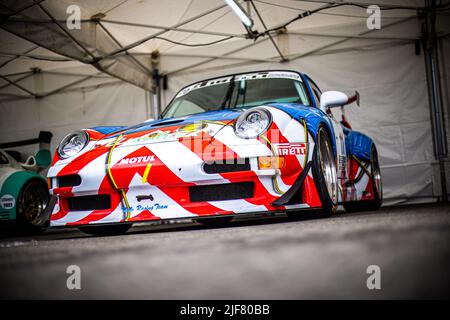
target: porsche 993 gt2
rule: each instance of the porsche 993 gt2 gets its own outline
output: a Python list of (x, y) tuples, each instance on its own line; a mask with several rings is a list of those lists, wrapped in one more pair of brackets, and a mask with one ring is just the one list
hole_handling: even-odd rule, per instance
[(163, 112), (158, 120), (151, 120), (129, 127), (97, 127), (73, 132), (66, 136), (59, 145), (48, 174), (54, 206), (51, 216), (51, 226), (76, 226), (87, 233), (96, 234), (125, 233), (133, 223), (156, 220), (188, 218), (204, 223), (223, 223), (238, 215), (278, 213), (298, 214), (303, 210), (319, 209), (330, 216), (341, 203), (347, 211), (378, 209), (382, 201), (382, 184), (377, 152), (374, 142), (362, 133), (352, 130), (343, 113), (341, 120), (337, 120), (329, 110), (335, 107), (341, 108), (359, 99), (357, 95), (350, 97), (338, 91), (321, 92), (317, 85), (305, 74), (292, 71), (260, 71), (225, 76), (195, 83), (180, 90)]

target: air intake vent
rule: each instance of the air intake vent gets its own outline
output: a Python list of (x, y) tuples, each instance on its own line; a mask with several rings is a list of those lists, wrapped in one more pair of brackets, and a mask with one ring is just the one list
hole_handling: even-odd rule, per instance
[(110, 209), (111, 205), (110, 195), (93, 195), (91, 196), (83, 196), (67, 198), (68, 208), (69, 206), (69, 211), (84, 211), (97, 210), (101, 210)]
[(161, 122), (151, 125), (151, 127), (155, 127), (171, 125), (180, 123), (184, 121), (183, 119), (179, 120), (170, 120), (162, 122)]
[(62, 176), (58, 177), (58, 187), (72, 187), (77, 186), (81, 184), (81, 177), (78, 175), (65, 175), (67, 176)]
[(194, 186), (189, 187), (190, 199), (191, 202), (216, 201), (239, 199), (251, 198), (254, 194), (254, 182), (238, 182), (240, 183), (218, 184), (214, 185)]
[(249, 171), (250, 169), (250, 165), (249, 160), (250, 159), (247, 158), (243, 159), (233, 159), (234, 163), (221, 163), (210, 163), (212, 164), (205, 163), (203, 167), (204, 171), (208, 174), (226, 173), (228, 172)]

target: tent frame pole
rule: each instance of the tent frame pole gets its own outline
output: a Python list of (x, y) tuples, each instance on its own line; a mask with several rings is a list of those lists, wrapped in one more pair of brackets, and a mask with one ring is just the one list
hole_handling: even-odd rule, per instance
[(43, 94), (38, 97), (45, 97), (58, 93), (85, 81), (86, 81), (92, 78), (97, 75), (101, 74), (101, 72), (94, 75), (90, 75), (69, 83), (65, 85), (51, 91)]
[[(99, 25), (104, 32), (113, 40), (120, 49), (124, 49), (122, 45), (112, 33), (104, 26), (100, 20), (98, 22), (97, 20), (97, 25)], [(151, 70), (143, 65), (139, 60), (127, 51), (125, 51), (125, 55), (129, 57), (145, 72), (149, 75), (151, 75)]]
[[(102, 57), (100, 58), (103, 59), (108, 58), (116, 55), (121, 52), (126, 51), (143, 44), (144, 43), (169, 31), (171, 29), (167, 28), (160, 31), (128, 45), (123, 47), (120, 49), (115, 50), (109, 53)], [(227, 4), (223, 4), (193, 17), (178, 23), (175, 25), (170, 28), (177, 28), (184, 25), (217, 11), (227, 6)]]
[(105, 23), (123, 25), (142, 28), (158, 29), (168, 31), (173, 31), (187, 33), (191, 33), (208, 35), (228, 37), (231, 37), (247, 39), (249, 37), (245, 34), (238, 34), (219, 32), (215, 31), (199, 30), (176, 27), (161, 26), (145, 24), (119, 21), (106, 19), (102, 19), (102, 22)]
[[(272, 35), (269, 33), (267, 34), (270, 39), (271, 43), (272, 43), (281, 59), (280, 62), (287, 62), (288, 60), (282, 53), (280, 49), (274, 40)], [(252, 0), (248, 0), (249, 4), (250, 3), (258, 17), (260, 21), (264, 28), (264, 31), (267, 31), (268, 29), (259, 11), (256, 6)]]
[(74, 36), (63, 27), (43, 5), (39, 3), (38, 5), (39, 7), (52, 21), (54, 23), (61, 29), (64, 34), (76, 44), (86, 53), (91, 57), (93, 61), (96, 61), (98, 58), (95, 57), (85, 46), (81, 44), (81, 42), (77, 40)]
[[(16, 59), (20, 58), (20, 54), (18, 55), (16, 55), (12, 58), (4, 62), (0, 65), (0, 69), (1, 68), (5, 66), (11, 62), (15, 61)], [(22, 54), (27, 54), (36, 49), (40, 47), (39, 46), (35, 46), (23, 52)]]
[[(34, 2), (24, 6), (14, 11), (9, 13), (8, 15), (1, 18), (0, 23), (1, 23), (18, 14), (34, 6), (39, 5), (46, 0), (40, 0), (38, 1), (34, 1)], [(10, 10), (9, 8), (3, 5), (1, 5), (1, 6)]]
[[(165, 75), (171, 75), (185, 71), (196, 67), (202, 65), (209, 63), (216, 60), (220, 58), (221, 57), (213, 57), (187, 66), (165, 73)], [(227, 56), (241, 51), (253, 46), (261, 43), (268, 40), (270, 38), (260, 38), (261, 40), (257, 39), (256, 41), (251, 42), (251, 43), (233, 50), (229, 51), (221, 55), (222, 58)]]
[[(294, 60), (308, 56), (320, 51), (324, 50), (343, 43), (352, 39), (372, 33), (373, 33), (379, 30), (375, 29), (371, 30), (365, 31), (354, 36), (350, 36), (323, 46), (298, 55), (291, 58), (290, 59), (290, 60)], [(383, 27), (384, 29), (416, 18), (416, 15), (412, 16), (410, 16), (403, 19), (398, 20), (388, 24)]]
[(18, 84), (17, 85), (17, 80), (15, 81), (13, 81), (3, 75), (0, 74), (0, 78), (6, 81), (11, 85), (12, 85), (25, 92), (31, 96), (35, 97), (39, 96), (35, 93), (33, 93), (33, 92)]
[(446, 183), (445, 158), (448, 154), (446, 142), (446, 136), (442, 103), (442, 90), (440, 80), (440, 72), (437, 36), (435, 28), (436, 10), (435, 12), (436, 1), (432, 0), (429, 10), (424, 13), (425, 17), (423, 24), (423, 43), (425, 60), (425, 64), (427, 80), (431, 123), (433, 136), (434, 154), (439, 163), (441, 190), (442, 194), (441, 199), (442, 202), (448, 202), (448, 193)]
[[(23, 76), (19, 78), (14, 81), (16, 84), (21, 81), (27, 78), (28, 78), (34, 74), (33, 72), (26, 72), (28, 73)], [(1, 86), (0, 85), (0, 90), (1, 90), (8, 87), (12, 85), (12, 83), (8, 82), (8, 83)], [(6, 77), (4, 74), (3, 77)]]

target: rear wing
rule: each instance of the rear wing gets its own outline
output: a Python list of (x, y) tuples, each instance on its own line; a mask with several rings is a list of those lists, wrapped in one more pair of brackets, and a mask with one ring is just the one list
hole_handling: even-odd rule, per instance
[(357, 92), (356, 90), (354, 95), (349, 97), (347, 103), (344, 105), (348, 105), (356, 101), (357, 106), (360, 106), (360, 95), (358, 91)]
[(33, 139), (24, 140), (12, 142), (2, 143), (0, 143), (0, 148), (3, 149), (11, 148), (29, 145), (34, 144), (38, 144), (39, 142), (39, 149), (50, 149), (50, 145), (53, 135), (51, 132), (47, 131), (40, 131), (38, 137)]
[(39, 172), (43, 170), (49, 166), (51, 162), (51, 158), (50, 145), (53, 134), (47, 131), (40, 131), (38, 137), (33, 139), (23, 140), (12, 142), (4, 143), (0, 143), (0, 149), (5, 149), (29, 145), (35, 144), (39, 144), (39, 151), (33, 156), (29, 156), (25, 162), (22, 162), (22, 154), (15, 150), (5, 150), (5, 152), (15, 159), (24, 169), (32, 171)]

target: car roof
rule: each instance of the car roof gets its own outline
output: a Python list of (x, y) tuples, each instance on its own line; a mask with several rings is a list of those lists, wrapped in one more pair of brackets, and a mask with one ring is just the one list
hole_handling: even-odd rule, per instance
[(289, 69), (264, 69), (262, 70), (255, 70), (243, 72), (239, 72), (226, 74), (199, 80), (191, 83), (183, 87), (180, 91), (183, 89), (188, 87), (194, 84), (215, 79), (228, 77), (239, 75), (255, 73), (270, 72), (291, 72), (299, 74), (302, 78), (305, 76), (309, 79), (310, 79), (310, 77), (303, 73), (295, 70)]

